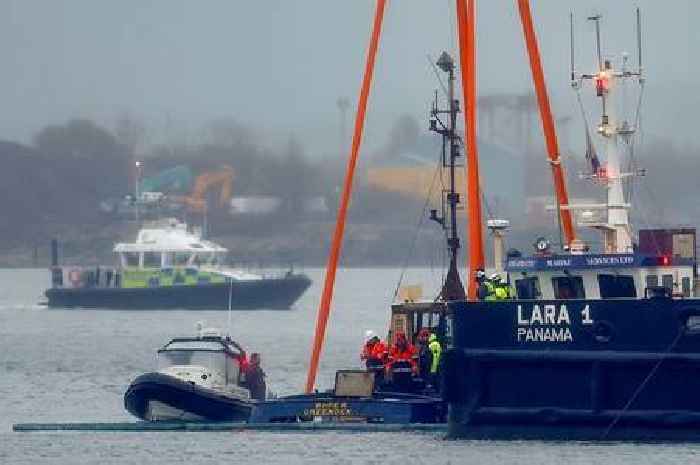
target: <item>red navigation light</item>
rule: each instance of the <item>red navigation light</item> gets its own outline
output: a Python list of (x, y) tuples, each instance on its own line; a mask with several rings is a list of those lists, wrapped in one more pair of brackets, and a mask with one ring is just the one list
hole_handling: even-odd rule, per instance
[(668, 266), (670, 263), (670, 258), (667, 256), (662, 256), (661, 259), (661, 265), (664, 266)]
[(600, 97), (609, 89), (607, 76), (602, 72), (594, 77), (597, 95)]
[(598, 178), (603, 179), (607, 179), (608, 175), (606, 166), (602, 166), (600, 167), (599, 167), (597, 172), (596, 174)]

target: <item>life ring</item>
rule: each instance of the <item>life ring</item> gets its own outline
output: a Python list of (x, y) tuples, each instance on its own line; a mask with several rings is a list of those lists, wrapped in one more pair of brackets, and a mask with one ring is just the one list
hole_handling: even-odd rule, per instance
[(76, 268), (77, 269), (72, 269), (69, 273), (68, 277), (73, 287), (81, 287), (82, 281), (82, 274), (80, 270)]

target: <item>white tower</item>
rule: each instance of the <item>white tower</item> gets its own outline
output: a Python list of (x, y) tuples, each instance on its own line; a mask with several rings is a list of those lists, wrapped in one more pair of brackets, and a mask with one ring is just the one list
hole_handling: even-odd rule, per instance
[[(586, 205), (585, 208), (594, 208), (606, 210), (608, 219), (603, 222), (585, 224), (603, 232), (606, 253), (629, 253), (633, 251), (632, 231), (629, 221), (629, 210), (631, 205), (625, 201), (623, 179), (632, 176), (643, 175), (643, 172), (629, 173), (622, 171), (620, 152), (629, 142), (636, 129), (636, 121), (631, 124), (626, 120), (624, 114), (618, 115), (615, 107), (617, 94), (626, 79), (635, 78), (643, 85), (641, 61), (641, 46), (638, 46), (639, 54), (639, 63), (637, 72), (632, 72), (627, 69), (627, 54), (623, 55), (620, 69), (616, 70), (610, 60), (602, 58), (600, 40), (600, 16), (594, 16), (587, 19), (595, 21), (596, 27), (598, 60), (599, 68), (596, 73), (580, 75), (577, 80), (573, 67), (573, 39), (572, 43), (572, 87), (578, 91), (585, 79), (594, 82), (597, 95), (601, 100), (601, 119), (596, 131), (605, 141), (605, 158), (594, 173), (583, 177), (591, 179), (607, 188), (607, 203), (602, 205)], [(637, 10), (638, 43), (641, 43), (639, 10)]]

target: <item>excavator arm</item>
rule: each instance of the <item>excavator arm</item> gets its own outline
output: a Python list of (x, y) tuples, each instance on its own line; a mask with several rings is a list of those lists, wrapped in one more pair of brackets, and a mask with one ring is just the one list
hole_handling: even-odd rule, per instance
[(216, 171), (210, 171), (200, 174), (195, 180), (193, 188), (190, 194), (186, 196), (170, 196), (169, 199), (173, 201), (184, 205), (191, 211), (202, 213), (207, 209), (206, 194), (212, 189), (219, 187), (219, 196), (217, 206), (221, 208), (226, 206), (232, 197), (232, 189), (234, 174), (233, 168), (225, 164), (222, 168)]

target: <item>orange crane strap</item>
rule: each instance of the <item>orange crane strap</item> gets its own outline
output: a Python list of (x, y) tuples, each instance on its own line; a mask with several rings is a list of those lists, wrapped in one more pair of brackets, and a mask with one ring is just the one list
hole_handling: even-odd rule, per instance
[(548, 156), (550, 160), (558, 208), (558, 212), (560, 216), (566, 244), (570, 245), (575, 238), (575, 233), (571, 214), (569, 210), (562, 208), (569, 204), (563, 169), (560, 162), (560, 157), (554, 122), (549, 102), (539, 50), (530, 10), (529, 0), (517, 0), (525, 40), (541, 118)]
[(376, 8), (370, 42), (356, 116), (351, 151), (346, 170), (341, 200), (339, 207), (329, 258), (327, 264), (323, 291), (318, 312), (315, 333), (305, 389), (307, 393), (312, 392), (314, 388), (321, 351), (323, 346), (333, 293), (335, 279), (338, 261), (340, 255), (345, 225), (355, 170), (362, 138), (367, 104), (381, 32), (386, 0), (377, 0)]
[(484, 268), (485, 261), (484, 257), (482, 217), (478, 160), (477, 130), (476, 125), (477, 116), (476, 99), (476, 71), (475, 0), (456, 0), (461, 70), (462, 89), (465, 106), (464, 119), (465, 117), (467, 188), (468, 234), (467, 299), (475, 299), (477, 295), (477, 284), (475, 278), (475, 271)]

